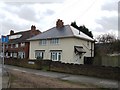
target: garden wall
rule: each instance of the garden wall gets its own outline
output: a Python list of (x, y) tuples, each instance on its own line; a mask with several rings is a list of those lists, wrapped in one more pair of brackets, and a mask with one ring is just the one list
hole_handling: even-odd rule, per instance
[[(50, 60), (21, 60), (11, 59), (7, 60), (6, 58), (5, 63), (7, 64), (19, 66), (24, 67), (36, 69), (50, 70), (51, 71), (61, 72), (73, 74), (80, 75), (84, 75), (97, 77), (104, 78), (113, 79), (120, 80), (120, 67), (113, 67), (101, 66), (85, 65), (71, 64), (58, 62), (54, 62)], [(27, 63), (29, 62), (34, 62), (34, 65), (33, 63), (29, 64)]]

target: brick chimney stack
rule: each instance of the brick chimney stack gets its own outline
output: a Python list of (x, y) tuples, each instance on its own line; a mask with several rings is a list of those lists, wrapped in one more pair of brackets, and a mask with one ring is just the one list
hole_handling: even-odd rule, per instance
[(56, 23), (56, 27), (59, 28), (63, 27), (64, 26), (64, 22), (62, 20), (58, 19)]
[(10, 35), (14, 34), (14, 31), (12, 29), (10, 32)]
[(36, 30), (36, 28), (33, 24), (31, 27), (31, 30)]

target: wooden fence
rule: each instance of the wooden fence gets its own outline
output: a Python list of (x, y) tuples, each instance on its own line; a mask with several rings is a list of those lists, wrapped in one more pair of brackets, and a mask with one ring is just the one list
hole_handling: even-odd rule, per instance
[(120, 56), (96, 56), (94, 59), (93, 65), (94, 64), (95, 65), (106, 66), (119, 67), (120, 67)]

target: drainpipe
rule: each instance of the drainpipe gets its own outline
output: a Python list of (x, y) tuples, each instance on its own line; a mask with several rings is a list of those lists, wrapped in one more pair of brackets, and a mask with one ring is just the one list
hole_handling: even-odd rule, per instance
[(91, 43), (91, 58), (92, 56), (92, 41)]

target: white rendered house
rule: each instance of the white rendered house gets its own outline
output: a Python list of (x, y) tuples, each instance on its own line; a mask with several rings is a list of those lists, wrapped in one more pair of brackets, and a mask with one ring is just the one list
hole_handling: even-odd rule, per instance
[(94, 57), (94, 39), (81, 32), (75, 28), (69, 25), (64, 25), (62, 21), (63, 20), (58, 19), (58, 21), (56, 23), (56, 27), (54, 27), (44, 32), (29, 39), (28, 39), (30, 42), (30, 44), (29, 59), (37, 59), (35, 58), (40, 57), (44, 60), (45, 59), (49, 59), (55, 61), (59, 61), (67, 63), (71, 63), (84, 64), (84, 58), (87, 57)]

